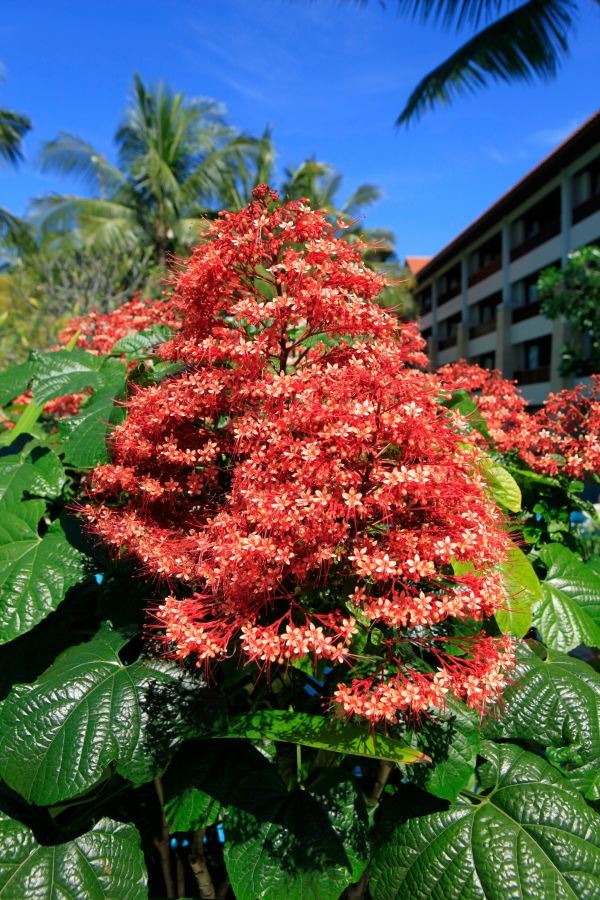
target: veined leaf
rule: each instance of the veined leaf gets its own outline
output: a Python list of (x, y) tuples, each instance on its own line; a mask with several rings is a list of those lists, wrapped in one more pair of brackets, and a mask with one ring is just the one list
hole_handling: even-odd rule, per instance
[(171, 329), (163, 325), (156, 325), (148, 330), (137, 332), (127, 335), (116, 342), (112, 348), (110, 353), (123, 354), (133, 358), (147, 355), (148, 351), (166, 341), (173, 333)]
[(517, 483), (510, 473), (504, 467), (487, 456), (483, 456), (482, 461), (482, 465), (483, 473), (492, 494), (497, 503), (507, 509), (513, 512), (518, 512), (521, 508), (521, 492)]
[(478, 800), (457, 802), (446, 811), (411, 819), (394, 830), (377, 849), (372, 864), (370, 887), (373, 900), (474, 900), (478, 898), (502, 898), (508, 900), (528, 900), (532, 898), (592, 898), (596, 897), (600, 870), (600, 818), (550, 764), (514, 745), (485, 742), (479, 754), (487, 761), (479, 769), (481, 793)]
[(54, 521), (42, 538), (38, 533), (38, 525), (45, 511), (45, 505), (42, 501), (32, 500), (15, 504), (2, 506), (0, 517), (0, 644), (8, 642), (28, 631), (41, 621), (61, 603), (69, 589), (81, 581), (85, 575), (84, 556), (69, 543), (59, 520)]
[(456, 700), (448, 697), (444, 713), (429, 722), (425, 722), (417, 735), (419, 744), (432, 758), (431, 764), (412, 768), (407, 772), (409, 779), (433, 795), (449, 801), (455, 800), (460, 790), (466, 787), (474, 772), (476, 760), (480, 745), (479, 718), (477, 713)]
[(86, 388), (101, 389), (112, 389), (116, 395), (125, 378), (125, 366), (119, 360), (97, 356), (82, 349), (74, 349), (32, 354), (35, 365), (35, 374), (33, 382), (33, 398), (37, 404), (43, 404), (54, 398), (82, 391)]
[(66, 480), (63, 467), (57, 455), (51, 449), (30, 443), (22, 448), (0, 458), (0, 499), (6, 503), (18, 502), (25, 492), (34, 497), (53, 499), (59, 496)]
[(499, 628), (504, 633), (510, 632), (520, 637), (524, 636), (532, 625), (532, 609), (543, 597), (540, 583), (534, 570), (524, 553), (517, 546), (511, 546), (508, 560), (502, 563), (500, 568), (504, 598), (504, 607), (495, 613), (495, 618)]
[(487, 718), (484, 724), (489, 737), (521, 740), (562, 751), (563, 763), (561, 770), (567, 779), (591, 799), (600, 799), (600, 773), (598, 767), (600, 752), (600, 724), (598, 713), (600, 698), (600, 677), (588, 664), (550, 649), (542, 660), (527, 644), (520, 644), (517, 653), (517, 665), (512, 684), (504, 692), (498, 714)]
[[(67, 649), (34, 683), (17, 685), (6, 699), (0, 712), (0, 775), (6, 783), (30, 802), (47, 805), (75, 797), (95, 785), (111, 766), (129, 780), (141, 783), (150, 779), (164, 766), (177, 745), (187, 733), (181, 719), (188, 712), (196, 722), (201, 718), (188, 694), (179, 690), (184, 674), (180, 667), (165, 660), (140, 659), (125, 666), (118, 655), (129, 639), (106, 624), (91, 641)], [(195, 695), (201, 702), (203, 694), (196, 685)]]
[(97, 391), (77, 415), (61, 420), (59, 428), (64, 438), (64, 452), (66, 462), (79, 468), (86, 468), (107, 462), (109, 458), (106, 442), (109, 429), (115, 420), (122, 416), (123, 409), (115, 405), (115, 398), (113, 389)]
[(534, 610), (534, 623), (545, 643), (555, 649), (567, 652), (582, 644), (590, 646), (600, 646), (600, 576), (593, 569), (582, 562), (572, 551), (560, 544), (550, 544), (541, 549), (539, 557), (547, 567), (546, 577), (542, 583), (543, 596)]
[(20, 822), (0, 812), (0, 897), (9, 900), (20, 898), (85, 898), (96, 900), (103, 898), (126, 898), (130, 900), (144, 900), (147, 896), (147, 875), (138, 832), (134, 826), (104, 818), (97, 823), (92, 830), (68, 842), (55, 845), (42, 845), (36, 839), (32, 831)]
[(224, 818), (227, 840), (224, 848), (225, 864), (237, 900), (254, 900), (258, 897), (273, 900), (285, 897), (289, 900), (302, 900), (313, 897), (322, 900), (336, 900), (348, 885), (359, 879), (367, 863), (367, 815), (365, 805), (352, 780), (337, 770), (327, 770), (313, 782), (307, 790), (287, 789), (272, 765), (264, 770), (258, 783), (253, 773), (242, 774), (238, 781), (236, 795)]
[(371, 731), (367, 726), (309, 714), (279, 710), (264, 710), (230, 718), (226, 732), (218, 733), (214, 736), (247, 738), (253, 740), (271, 740), (288, 742), (325, 750), (407, 764), (428, 761), (428, 757), (423, 753), (399, 740)]

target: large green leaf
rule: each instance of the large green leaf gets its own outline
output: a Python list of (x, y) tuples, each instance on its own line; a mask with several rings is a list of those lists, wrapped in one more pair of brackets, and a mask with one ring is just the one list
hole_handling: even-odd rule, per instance
[(36, 404), (43, 404), (51, 399), (82, 391), (86, 388), (97, 390), (111, 388), (116, 395), (125, 378), (125, 366), (119, 360), (97, 356), (82, 349), (75, 349), (33, 354), (35, 366), (35, 376), (33, 382), (33, 396)]
[(238, 778), (232, 804), (224, 818), (224, 827), (227, 838), (224, 849), (226, 867), (236, 900), (254, 900), (258, 897), (275, 900), (285, 897), (289, 900), (337, 900), (346, 887), (360, 877), (367, 861), (367, 818), (365, 805), (353, 782), (336, 770), (327, 770), (312, 783), (309, 790), (287, 789), (273, 766), (269, 766), (258, 781), (253, 773), (245, 774)]
[(482, 457), (482, 469), (490, 490), (496, 502), (505, 508), (513, 512), (518, 512), (521, 508), (521, 492), (518, 484), (507, 469), (487, 456)]
[(418, 749), (409, 746), (401, 741), (373, 731), (360, 724), (302, 713), (279, 710), (262, 710), (254, 713), (236, 716), (230, 719), (225, 733), (219, 732), (218, 736), (247, 738), (253, 740), (273, 740), (293, 743), (325, 750), (407, 764), (426, 761), (428, 757)]
[(30, 443), (19, 449), (2, 456), (0, 460), (0, 500), (9, 503), (20, 500), (25, 492), (34, 497), (53, 499), (59, 496), (66, 480), (63, 467), (57, 455), (50, 449)]
[[(126, 666), (118, 655), (129, 639), (105, 624), (91, 641), (68, 649), (34, 683), (17, 685), (7, 697), (0, 712), (0, 777), (27, 800), (40, 805), (48, 805), (77, 796), (96, 784), (110, 767), (134, 782), (148, 781), (163, 767), (177, 745), (188, 733), (189, 724), (181, 721), (184, 716), (200, 720), (187, 690), (181, 691), (182, 669), (166, 660), (139, 659)], [(197, 685), (195, 693), (202, 702), (202, 692)]]
[(91, 467), (108, 461), (108, 452), (106, 444), (107, 433), (110, 427), (122, 414), (122, 408), (115, 406), (115, 394), (113, 388), (98, 390), (77, 415), (61, 420), (59, 427), (64, 439), (64, 452), (66, 462), (79, 468)]
[(455, 800), (460, 790), (467, 786), (475, 770), (476, 760), (480, 745), (479, 720), (477, 713), (458, 701), (448, 697), (444, 713), (429, 721), (424, 723), (418, 734), (419, 744), (431, 758), (431, 764), (411, 768), (407, 773), (411, 781), (424, 788), (431, 794), (449, 801)]
[(0, 898), (8, 900), (63, 900), (78, 898), (89, 900), (121, 900), (144, 900), (147, 896), (147, 875), (138, 833), (134, 826), (104, 818), (99, 821), (91, 831), (65, 843), (53, 845), (39, 844), (31, 830), (21, 823), (0, 812)]
[(542, 598), (541, 586), (534, 570), (524, 553), (517, 547), (513, 545), (510, 550), (509, 558), (501, 564), (500, 568), (504, 598), (504, 607), (496, 612), (495, 618), (500, 630), (504, 633), (510, 632), (520, 637), (524, 636), (530, 628), (532, 623), (532, 609)]
[(481, 795), (472, 801), (460, 800), (446, 811), (412, 819), (394, 829), (378, 848), (373, 859), (370, 887), (373, 900), (453, 900), (492, 898), (499, 900), (529, 900), (534, 897), (582, 900), (597, 897), (600, 872), (600, 818), (569, 785), (552, 766), (537, 756), (510, 744), (500, 745), (485, 742), (480, 751), (486, 762), (479, 770)]
[(38, 525), (45, 511), (45, 505), (42, 501), (31, 500), (16, 504), (4, 505), (0, 508), (0, 644), (8, 642), (28, 631), (41, 621), (61, 603), (69, 589), (81, 581), (85, 575), (84, 556), (68, 542), (59, 519), (52, 523), (42, 538), (38, 533)]
[(490, 737), (523, 740), (548, 748), (549, 758), (554, 758), (552, 751), (556, 751), (556, 759), (563, 763), (563, 774), (577, 787), (594, 799), (600, 797), (600, 774), (598, 764), (600, 753), (600, 725), (598, 713), (600, 698), (600, 678), (588, 664), (549, 649), (543, 659), (524, 643), (519, 647), (517, 666), (512, 684), (504, 693), (498, 713), (486, 719), (485, 728)]
[(542, 584), (543, 596), (533, 612), (533, 622), (545, 643), (555, 649), (567, 652), (582, 644), (590, 646), (600, 646), (600, 576), (593, 569), (582, 562), (572, 551), (560, 544), (552, 544), (544, 547), (538, 555), (547, 568), (547, 574)]

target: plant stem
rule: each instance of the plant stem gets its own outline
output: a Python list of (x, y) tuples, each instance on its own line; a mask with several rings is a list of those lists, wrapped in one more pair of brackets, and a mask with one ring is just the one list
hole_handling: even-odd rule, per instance
[(379, 765), (375, 780), (370, 793), (366, 798), (368, 806), (375, 806), (379, 803), (389, 777), (394, 767), (393, 763), (381, 761)]
[(153, 781), (160, 808), (160, 817), (161, 821), (160, 836), (155, 842), (160, 858), (167, 900), (174, 900), (176, 894), (172, 871), (169, 842), (169, 832), (164, 811), (164, 807), (163, 803), (164, 799), (161, 776), (156, 776)]
[(189, 858), (190, 864), (198, 885), (200, 896), (204, 900), (215, 900), (216, 896), (214, 885), (206, 861), (203, 848), (203, 841), (205, 829), (201, 829), (193, 832), (190, 856)]

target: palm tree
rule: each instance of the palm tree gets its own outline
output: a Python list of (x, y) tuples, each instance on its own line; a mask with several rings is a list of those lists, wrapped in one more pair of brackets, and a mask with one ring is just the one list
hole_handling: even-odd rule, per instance
[[(515, 8), (514, 0), (396, 0), (400, 14), (425, 23), (431, 22), (445, 29), (459, 33), (469, 30), (474, 33), (460, 48), (424, 77), (413, 90), (397, 120), (398, 126), (416, 120), (427, 110), (437, 105), (450, 103), (455, 96), (484, 88), (494, 81), (511, 82), (518, 81), (549, 80), (555, 77), (559, 68), (569, 51), (569, 41), (574, 28), (577, 11), (577, 0), (528, 0)], [(354, 0), (362, 5), (368, 0)]]
[(92, 196), (56, 195), (35, 201), (34, 208), (43, 235), (61, 235), (75, 229), (83, 245), (151, 246), (158, 262), (164, 263), (167, 255), (180, 251), (194, 242), (206, 216), (219, 207), (223, 192), (230, 189), (231, 171), (242, 165), (247, 155), (255, 151), (255, 140), (236, 134), (225, 122), (222, 108), (210, 99), (187, 100), (182, 93), (173, 93), (163, 83), (149, 90), (136, 74), (130, 104), (115, 137), (118, 165), (114, 165), (102, 154), (80, 137), (64, 133), (44, 146), (40, 157), (43, 171), (79, 176), (87, 183)]
[[(31, 120), (26, 116), (5, 108), (0, 108), (0, 168), (4, 165), (17, 166), (23, 159), (22, 145), (23, 139), (31, 127)], [(0, 206), (0, 237), (9, 245), (21, 245), (29, 240), (29, 231), (25, 222), (4, 208)], [(2, 77), (0, 72), (0, 82)]]

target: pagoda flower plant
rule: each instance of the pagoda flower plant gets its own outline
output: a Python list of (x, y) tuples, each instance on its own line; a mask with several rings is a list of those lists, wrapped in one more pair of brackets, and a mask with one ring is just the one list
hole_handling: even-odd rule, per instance
[(419, 332), (376, 304), (386, 282), (363, 262), (364, 247), (304, 200), (285, 202), (263, 184), (244, 210), (219, 215), (188, 260), (174, 265), (165, 301), (133, 300), (111, 314), (90, 314), (68, 325), (60, 346), (0, 375), (4, 414), (0, 471), (0, 626), (4, 697), (0, 713), (0, 896), (158, 897), (323, 898), (595, 897), (598, 889), (598, 678), (588, 660), (599, 642), (600, 575), (594, 507), (583, 497), (600, 470), (597, 383), (551, 399), (532, 415), (514, 384), (465, 363), (430, 371)]

